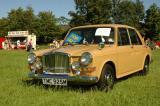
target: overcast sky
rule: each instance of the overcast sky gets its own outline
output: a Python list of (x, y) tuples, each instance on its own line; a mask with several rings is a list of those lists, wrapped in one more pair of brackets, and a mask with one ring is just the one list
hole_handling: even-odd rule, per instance
[[(34, 9), (34, 10), (36, 14), (40, 11), (47, 11), (49, 10), (54, 12), (52, 13), (54, 13), (56, 17), (64, 16), (68, 18), (69, 17), (68, 13), (70, 10), (74, 10), (75, 8), (74, 0), (0, 0), (0, 17), (6, 17), (8, 13), (11, 9), (15, 9), (19, 7), (27, 8), (25, 7), (30, 6)], [(160, 8), (160, 0), (142, 0), (144, 3), (146, 10), (153, 2), (156, 3)]]

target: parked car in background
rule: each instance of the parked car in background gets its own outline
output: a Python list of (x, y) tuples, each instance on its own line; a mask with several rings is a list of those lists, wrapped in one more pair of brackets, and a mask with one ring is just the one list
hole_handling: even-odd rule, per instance
[(156, 43), (156, 48), (159, 49), (160, 47), (160, 41), (156, 41), (155, 45)]
[(151, 51), (149, 47), (145, 45), (144, 41), (141, 36), (139, 32), (134, 28), (126, 25), (110, 24), (103, 24), (101, 25), (92, 25), (76, 27), (71, 29), (66, 36), (64, 40), (63, 45), (59, 48), (52, 48), (34, 52), (28, 55), (28, 63), (30, 70), (29, 74), (29, 78), (33, 79), (37, 79), (41, 80), (43, 84), (52, 85), (60, 85), (65, 86), (70, 84), (85, 85), (97, 85), (101, 89), (107, 90), (113, 87), (115, 79), (118, 79), (136, 72), (139, 72), (144, 75), (149, 71), (149, 64), (151, 60)]

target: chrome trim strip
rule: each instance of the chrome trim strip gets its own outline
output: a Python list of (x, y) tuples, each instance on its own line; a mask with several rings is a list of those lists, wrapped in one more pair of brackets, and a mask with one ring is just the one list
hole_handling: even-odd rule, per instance
[(67, 74), (44, 74), (46, 73), (40, 74), (35, 74), (34, 72), (30, 72), (28, 75), (28, 77), (33, 79), (37, 79), (41, 80), (43, 78), (53, 78), (57, 79), (55, 78), (60, 79), (67, 79), (67, 81), (71, 84), (89, 84), (87, 85), (91, 84), (94, 84), (98, 82), (98, 77), (96, 76), (70, 76)]
[(43, 72), (44, 74), (57, 75), (69, 75), (69, 73), (55, 73), (44, 71)]

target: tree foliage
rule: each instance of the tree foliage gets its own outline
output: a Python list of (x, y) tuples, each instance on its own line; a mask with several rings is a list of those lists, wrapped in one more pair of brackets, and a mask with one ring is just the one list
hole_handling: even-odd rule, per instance
[(56, 23), (57, 23), (56, 19), (52, 12), (50, 11), (45, 12), (47, 11), (41, 11), (43, 12), (39, 12), (37, 19), (36, 28), (37, 33), (41, 39), (42, 42), (42, 40), (46, 41), (50, 41), (57, 36), (57, 35), (60, 30), (60, 28), (58, 27)]
[(8, 23), (8, 19), (7, 18), (4, 18), (0, 19), (0, 37), (4, 37), (2, 36), (7, 35), (7, 33), (8, 29), (7, 31)]
[(124, 1), (120, 2), (118, 8), (117, 12), (118, 16), (115, 20), (116, 23), (120, 23), (125, 24), (136, 27), (136, 28), (140, 28), (140, 22), (143, 21), (145, 12), (144, 13), (144, 8), (143, 3), (139, 0), (134, 1), (136, 2), (130, 1)]
[(34, 12), (32, 8), (31, 7), (27, 7), (27, 8), (25, 11), (23, 8), (19, 7), (18, 9), (12, 9), (8, 14), (8, 18), (7, 16), (8, 22), (8, 29), (9, 31), (18, 30), (27, 30), (32, 32), (33, 31), (35, 18)]
[(89, 24), (113, 23), (118, 23), (125, 24), (137, 27), (139, 28), (140, 26), (139, 22), (143, 20), (144, 16), (144, 8), (143, 3), (139, 0), (134, 1), (128, 0), (99, 0), (95, 2), (95, 0), (74, 0), (76, 5), (76, 12), (70, 11), (69, 14), (72, 18), (70, 23), (72, 26), (76, 26), (80, 25)]
[(110, 23), (111, 21), (110, 17), (111, 15), (111, 1), (109, 0), (97, 0), (99, 1), (91, 0), (74, 0), (74, 1), (76, 5), (76, 12), (72, 11), (69, 12), (69, 14), (72, 18), (70, 22), (71, 27), (72, 26), (75, 26), (87, 24), (95, 24), (106, 23)]
[(146, 12), (145, 24), (146, 26), (146, 33), (147, 37), (154, 38), (156, 37), (157, 39), (157, 35), (160, 35), (160, 9), (156, 4), (152, 4)]
[(57, 17), (58, 24), (61, 25), (68, 25), (70, 21), (69, 19), (63, 16), (62, 16), (58, 18)]

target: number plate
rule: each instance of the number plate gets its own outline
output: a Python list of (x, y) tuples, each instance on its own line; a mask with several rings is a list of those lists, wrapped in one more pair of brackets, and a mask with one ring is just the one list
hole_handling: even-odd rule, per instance
[(67, 79), (59, 79), (47, 78), (43, 78), (42, 80), (43, 84), (48, 85), (60, 85), (67, 86)]

